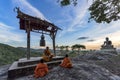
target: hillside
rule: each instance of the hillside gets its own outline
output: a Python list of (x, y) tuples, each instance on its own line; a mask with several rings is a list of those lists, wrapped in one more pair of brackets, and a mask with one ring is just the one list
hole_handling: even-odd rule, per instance
[[(12, 46), (0, 43), (0, 67), (1, 65), (10, 64), (15, 61), (21, 58), (26, 57), (26, 50), (18, 48), (12, 47)], [(31, 51), (31, 56), (39, 56), (42, 55), (38, 52)]]
[[(31, 48), (31, 50), (30, 48), (31, 52), (39, 52), (41, 53), (45, 50), (43, 49), (35, 49)], [(27, 51), (27, 48), (21, 47), (16, 47), (21, 50)]]

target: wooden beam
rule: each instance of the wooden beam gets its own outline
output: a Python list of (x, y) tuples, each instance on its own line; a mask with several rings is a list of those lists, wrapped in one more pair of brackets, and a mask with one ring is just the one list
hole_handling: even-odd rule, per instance
[(50, 33), (48, 32), (43, 32), (39, 30), (32, 30), (32, 32), (40, 33), (43, 34), (50, 35)]

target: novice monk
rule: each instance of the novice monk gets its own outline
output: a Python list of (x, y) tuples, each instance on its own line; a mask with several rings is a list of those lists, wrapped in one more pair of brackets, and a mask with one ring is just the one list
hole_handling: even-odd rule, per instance
[(67, 53), (65, 57), (63, 60), (63, 62), (59, 65), (62, 67), (68, 68), (72, 68), (72, 64), (69, 58), (68, 57)]
[(41, 59), (39, 64), (37, 64), (37, 65), (34, 72), (34, 77), (36, 78), (45, 76), (48, 72), (48, 68), (47, 64), (44, 64), (43, 59)]
[(46, 49), (44, 51), (43, 60), (48, 61), (50, 61), (51, 60), (53, 56), (50, 51), (48, 46), (47, 48), (46, 46)]

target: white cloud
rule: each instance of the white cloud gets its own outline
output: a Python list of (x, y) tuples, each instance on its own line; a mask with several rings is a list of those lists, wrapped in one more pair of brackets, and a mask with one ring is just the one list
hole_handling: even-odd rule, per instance
[(72, 24), (71, 22), (69, 29), (68, 27), (68, 31), (76, 31), (80, 29), (81, 27), (85, 27), (82, 25), (86, 25), (85, 24), (87, 21), (86, 22), (85, 18), (87, 15), (89, 6), (90, 6), (92, 2), (93, 1), (89, 0), (89, 2), (84, 1), (86, 0), (82, 1), (84, 0), (79, 0), (77, 6), (74, 8), (73, 9), (75, 17), (73, 19)]
[(0, 23), (0, 42), (7, 43), (12, 42), (10, 41), (15, 42), (22, 42), (24, 39), (24, 35), (22, 34), (17, 33), (13, 32), (16, 30), (11, 26), (9, 26), (1, 22)]
[[(93, 37), (105, 36), (112, 33), (119, 31), (120, 31), (120, 27), (119, 24), (120, 26), (120, 21), (116, 21), (114, 22), (113, 22), (109, 24), (96, 24), (92, 27), (90, 27), (92, 28), (88, 30), (90, 31), (86, 31), (85, 35), (88, 35)], [(94, 33), (95, 33), (95, 34), (94, 35)], [(100, 36), (98, 36), (98, 35), (99, 35)]]
[(5, 30), (14, 29), (14, 28), (5, 24), (1, 22), (0, 23), (0, 30)]
[[(84, 27), (86, 27), (87, 20), (86, 22), (85, 18), (89, 16), (87, 15), (88, 13), (88, 9), (91, 4), (91, 3), (94, 1), (90, 0), (88, 2), (85, 0), (79, 0), (77, 5), (75, 7), (73, 6), (68, 7), (64, 13), (66, 13), (63, 15), (67, 18), (63, 20), (63, 24), (65, 21), (69, 21), (69, 24), (67, 25), (67, 29), (62, 29), (65, 31), (61, 31), (63, 32), (59, 34), (60, 36), (58, 37), (60, 37), (67, 33), (68, 32), (73, 32), (74, 30), (74, 32), (79, 30)], [(61, 20), (60, 22), (62, 23)]]
[(87, 11), (87, 7), (83, 7), (77, 10), (78, 11), (80, 12), (78, 13), (77, 13), (75, 18), (73, 20), (69, 28), (68, 27), (68, 31), (75, 31), (76, 30), (76, 26), (80, 25), (79, 26), (82, 24), (83, 17), (84, 18)]
[(28, 2), (26, 1), (28, 0), (12, 0), (15, 6), (21, 7), (19, 8), (23, 10), (21, 11), (25, 10), (23, 11), (33, 16), (38, 17), (44, 20), (47, 20), (43, 14), (41, 13), (43, 12), (41, 12), (36, 8), (33, 6)]

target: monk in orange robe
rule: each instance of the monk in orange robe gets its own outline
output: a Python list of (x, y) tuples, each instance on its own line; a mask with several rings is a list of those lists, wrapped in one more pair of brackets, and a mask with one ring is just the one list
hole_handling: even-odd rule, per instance
[(48, 46), (47, 48), (46, 46), (46, 50), (45, 48), (43, 58), (44, 61), (48, 61), (52, 60), (52, 59), (54, 55), (52, 54), (51, 53)]
[(34, 72), (34, 77), (37, 78), (45, 76), (48, 72), (48, 67), (46, 63), (45, 65), (43, 59), (41, 59), (39, 64), (37, 64), (37, 65)]
[(72, 68), (72, 64), (70, 60), (70, 57), (69, 59), (67, 53), (65, 57), (66, 58), (64, 58), (62, 63), (59, 65), (62, 67), (68, 68)]

